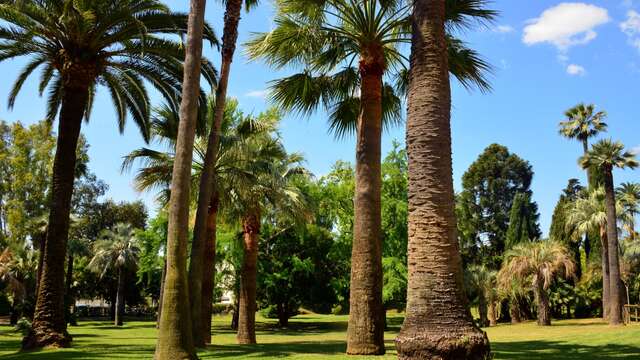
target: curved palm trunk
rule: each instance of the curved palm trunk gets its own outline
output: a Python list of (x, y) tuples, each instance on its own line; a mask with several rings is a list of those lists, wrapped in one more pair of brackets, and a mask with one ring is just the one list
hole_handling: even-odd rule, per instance
[(244, 253), (241, 277), (241, 281), (238, 312), (239, 314), (238, 323), (237, 342), (240, 344), (256, 344), (255, 325), (255, 316), (257, 308), (256, 299), (257, 273), (258, 239), (260, 228), (260, 218), (259, 211), (255, 211), (247, 214), (243, 220), (243, 228), (244, 236), (243, 241)]
[(190, 182), (196, 122), (197, 118), (200, 82), (205, 6), (206, 0), (190, 0), (186, 53), (184, 68), (183, 90), (180, 111), (180, 119), (172, 177), (167, 246), (167, 269), (163, 299), (163, 310), (161, 314), (157, 345), (155, 355), (155, 360), (197, 359), (193, 342), (187, 272), (187, 252), (189, 217)]
[(491, 352), (486, 334), (476, 327), (471, 317), (463, 287), (462, 268), (457, 239), (452, 172), (450, 114), (451, 100), (445, 34), (445, 0), (415, 0), (412, 21), (413, 32), (407, 126), (407, 146), (409, 162), (408, 285), (406, 316), (396, 342), (399, 359), (486, 359)]
[[(542, 281), (535, 281), (534, 286), (534, 293), (537, 304), (537, 324), (540, 326), (551, 326), (551, 317), (550, 312), (549, 298), (547, 293), (543, 286)], [(542, 277), (538, 274), (538, 278)]]
[(121, 266), (118, 270), (118, 285), (116, 298), (115, 315), (115, 319), (114, 324), (117, 326), (123, 326), (123, 318), (125, 310), (124, 291), (125, 293), (125, 275), (124, 270)]
[(65, 273), (65, 262), (68, 236), (71, 199), (73, 191), (76, 157), (76, 150), (82, 122), (88, 99), (88, 82), (87, 84), (65, 85), (59, 121), (58, 136), (53, 168), (51, 209), (49, 214), (48, 229), (42, 253), (42, 269), (39, 281), (35, 312), (31, 331), (23, 340), (22, 345), (23, 349), (30, 349), (47, 346), (60, 347), (70, 346), (71, 338), (67, 331), (64, 313)]
[(203, 319), (201, 323), (201, 331), (206, 345), (211, 343), (213, 293), (215, 286), (215, 268), (216, 246), (217, 215), (219, 203), (217, 193), (212, 198), (207, 221), (207, 233), (208, 239), (206, 245), (203, 269), (202, 286), (202, 315)]
[(601, 252), (602, 274), (603, 291), (602, 289), (602, 298), (603, 320), (607, 321), (609, 319), (610, 307), (610, 268), (609, 263), (608, 248), (607, 225), (600, 226)]
[(191, 291), (191, 313), (194, 342), (196, 346), (204, 346), (207, 335), (203, 333), (203, 317), (202, 288), (203, 271), (206, 243), (209, 237), (207, 224), (210, 204), (214, 186), (214, 174), (220, 138), (221, 125), (223, 120), (229, 74), (238, 35), (238, 26), (242, 0), (231, 0), (226, 2), (225, 21), (223, 39), (221, 74), (216, 93), (216, 99), (213, 124), (209, 134), (207, 148), (200, 180), (198, 204), (196, 214), (189, 272), (189, 287)]
[(611, 167), (604, 168), (605, 209), (606, 207), (607, 223), (608, 252), (609, 266), (609, 304), (610, 310), (609, 323), (612, 325), (618, 325), (622, 324), (622, 310), (623, 298), (621, 286), (622, 282), (620, 272), (618, 244), (617, 223), (617, 217), (615, 203), (615, 196), (612, 171)]
[(385, 353), (384, 340), (384, 315), (382, 303), (381, 204), (381, 136), (382, 104), (382, 78), (384, 67), (382, 49), (371, 49), (361, 55), (360, 71), (361, 79), (361, 107), (357, 127), (354, 211), (354, 232), (352, 248), (350, 290), (350, 307), (347, 338), (347, 353), (354, 355), (379, 355)]

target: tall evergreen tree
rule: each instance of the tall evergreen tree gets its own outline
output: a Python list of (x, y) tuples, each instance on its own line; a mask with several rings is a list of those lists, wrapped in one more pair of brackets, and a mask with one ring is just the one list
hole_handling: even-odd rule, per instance
[(541, 235), (538, 222), (539, 216), (537, 203), (531, 201), (531, 195), (523, 193), (517, 193), (514, 199), (510, 214), (509, 223), (506, 235), (505, 246), (506, 250), (513, 248), (517, 244), (524, 242), (538, 239)]

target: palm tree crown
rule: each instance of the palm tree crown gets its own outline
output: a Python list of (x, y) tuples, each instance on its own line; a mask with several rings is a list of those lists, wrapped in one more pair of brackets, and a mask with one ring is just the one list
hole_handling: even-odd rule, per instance
[(138, 257), (140, 251), (137, 239), (131, 226), (127, 224), (116, 224), (112, 230), (106, 230), (94, 246), (94, 254), (88, 266), (92, 270), (98, 272), (103, 276), (111, 269), (119, 270), (120, 269), (132, 269), (137, 265)]
[[(402, 0), (385, 1), (371, 0), (342, 0), (304, 1), (280, 0), (275, 3), (278, 9), (275, 20), (275, 28), (269, 33), (257, 34), (247, 45), (248, 52), (253, 59), (263, 58), (269, 65), (279, 69), (288, 66), (302, 67), (301, 72), (274, 82), (271, 97), (285, 109), (307, 114), (315, 111), (319, 106), (323, 106), (329, 114), (330, 129), (339, 137), (355, 132), (360, 106), (361, 72), (366, 71), (389, 75), (390, 83), (385, 83), (382, 90), (383, 122), (387, 127), (399, 123), (402, 105), (400, 98), (406, 92), (408, 79), (408, 60), (403, 51), (403, 44), (411, 43), (410, 22), (410, 3)], [(447, 43), (450, 60), (450, 72), (466, 87), (476, 86), (483, 90), (491, 88), (485, 77), (490, 67), (478, 54), (453, 36), (447, 36)], [(481, 22), (491, 22), (496, 15), (495, 11), (484, 9), (486, 0), (447, 0), (447, 19), (450, 30), (466, 27), (474, 20)]]
[(639, 164), (632, 152), (626, 151), (624, 149), (624, 145), (618, 141), (615, 142), (610, 139), (603, 139), (593, 145), (591, 150), (585, 155), (580, 158), (579, 163), (583, 168), (598, 167), (610, 170), (614, 168), (636, 168)]
[(565, 116), (567, 120), (560, 122), (559, 127), (560, 125), (559, 133), (563, 136), (570, 139), (576, 139), (584, 143), (601, 132), (606, 132), (607, 128), (607, 125), (604, 121), (607, 114), (603, 111), (595, 112), (595, 105), (591, 104), (588, 105), (581, 103), (570, 109), (565, 112)]
[[(184, 48), (180, 42), (169, 39), (165, 34), (181, 34), (186, 27), (187, 15), (174, 13), (157, 0), (85, 0), (81, 1), (63, 0), (10, 1), (0, 4), (0, 17), (6, 24), (0, 25), (0, 61), (29, 56), (30, 60), (18, 76), (9, 95), (9, 108), (13, 107), (17, 96), (26, 80), (38, 69), (42, 69), (39, 85), (40, 93), (48, 92), (47, 118), (53, 120), (61, 107), (65, 88), (88, 88), (89, 99), (84, 112), (85, 118), (89, 119), (97, 85), (106, 86), (116, 110), (119, 129), (123, 131), (127, 112), (131, 115), (146, 140), (149, 135), (150, 100), (144, 84), (145, 80), (152, 84), (173, 106), (178, 107), (173, 101), (181, 90), (182, 64), (184, 57)], [(203, 61), (203, 75), (212, 85), (215, 80), (215, 72), (211, 64)], [(207, 27), (207, 39), (214, 44), (218, 43), (211, 28)]]

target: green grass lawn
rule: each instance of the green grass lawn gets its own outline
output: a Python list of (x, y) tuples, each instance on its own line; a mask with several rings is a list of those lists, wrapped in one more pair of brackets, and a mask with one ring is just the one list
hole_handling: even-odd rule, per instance
[[(629, 359), (640, 359), (640, 325), (613, 328), (597, 320), (555, 321), (552, 327), (541, 328), (530, 322), (516, 326), (504, 325), (487, 329), (495, 359), (531, 360), (536, 359), (552, 360)], [(201, 359), (274, 359), (278, 358), (301, 359), (355, 359), (344, 355), (347, 316), (314, 315), (298, 316), (292, 319), (289, 329), (279, 329), (273, 321), (259, 318), (257, 338), (260, 344), (251, 346), (240, 346), (235, 344), (235, 334), (228, 329), (229, 317), (215, 317), (214, 345), (200, 351)], [(156, 329), (153, 322), (131, 322), (119, 329), (106, 322), (82, 322), (79, 326), (69, 328), (75, 340), (71, 349), (53, 350), (25, 353), (18, 352), (21, 337), (6, 326), (0, 328), (0, 359), (151, 359), (154, 349)], [(395, 359), (393, 341), (403, 318), (393, 314), (389, 319), (390, 328), (385, 337), (387, 344), (387, 355), (383, 357), (369, 357), (377, 359)]]

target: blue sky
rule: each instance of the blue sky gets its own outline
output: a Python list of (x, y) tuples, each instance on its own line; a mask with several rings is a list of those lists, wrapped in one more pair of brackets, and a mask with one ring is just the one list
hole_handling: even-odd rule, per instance
[[(582, 147), (557, 135), (557, 124), (562, 118), (563, 111), (579, 102), (594, 103), (609, 114), (609, 137), (620, 140), (630, 148), (640, 148), (640, 108), (638, 104), (640, 77), (640, 1), (616, 0), (562, 3), (548, 0), (524, 1), (501, 0), (491, 3), (502, 14), (494, 26), (465, 32), (461, 37), (496, 67), (492, 79), (493, 91), (487, 94), (463, 89), (454, 80), (452, 119), (454, 174), (456, 189), (460, 188), (460, 177), (482, 150), (491, 143), (500, 143), (531, 163), (535, 172), (532, 188), (540, 208), (542, 229), (546, 234), (557, 198), (570, 177), (585, 179), (576, 162)], [(98, 96), (92, 120), (82, 128), (90, 144), (91, 170), (110, 185), (109, 197), (119, 200), (143, 199), (153, 211), (153, 194), (138, 194), (132, 187), (132, 173), (120, 174), (121, 156), (144, 144), (133, 123), (129, 123), (123, 135), (119, 135), (110, 101), (104, 94)], [(309, 169), (316, 175), (325, 175), (336, 160), (353, 160), (354, 144), (352, 140), (337, 140), (328, 133), (324, 113), (319, 113), (307, 119), (288, 115), (282, 123), (281, 131), (288, 150), (304, 153)], [(269, 81), (287, 73), (276, 73), (260, 63), (249, 63), (239, 47), (232, 69), (229, 95), (237, 98), (245, 112), (258, 112), (269, 106), (264, 97)], [(38, 97), (35, 78), (26, 84), (13, 111), (8, 111), (4, 102), (0, 108), (0, 119), (30, 123), (43, 118), (45, 101)], [(246, 40), (251, 32), (269, 31), (273, 12), (270, 2), (264, 0), (261, 6), (249, 14), (243, 14), (240, 29), (240, 42)], [(3, 79), (0, 83), (0, 99), (6, 99), (11, 85), (25, 61), (19, 60), (0, 64)], [(219, 2), (208, 0), (207, 19), (221, 36), (223, 11)], [(383, 151), (389, 151), (393, 139), (404, 141), (404, 130), (401, 126), (384, 134)], [(640, 181), (639, 173), (627, 170), (615, 172), (615, 181)], [(167, 0), (168, 5), (177, 10), (186, 11), (187, 0)], [(219, 65), (219, 56), (210, 49), (205, 53)]]

